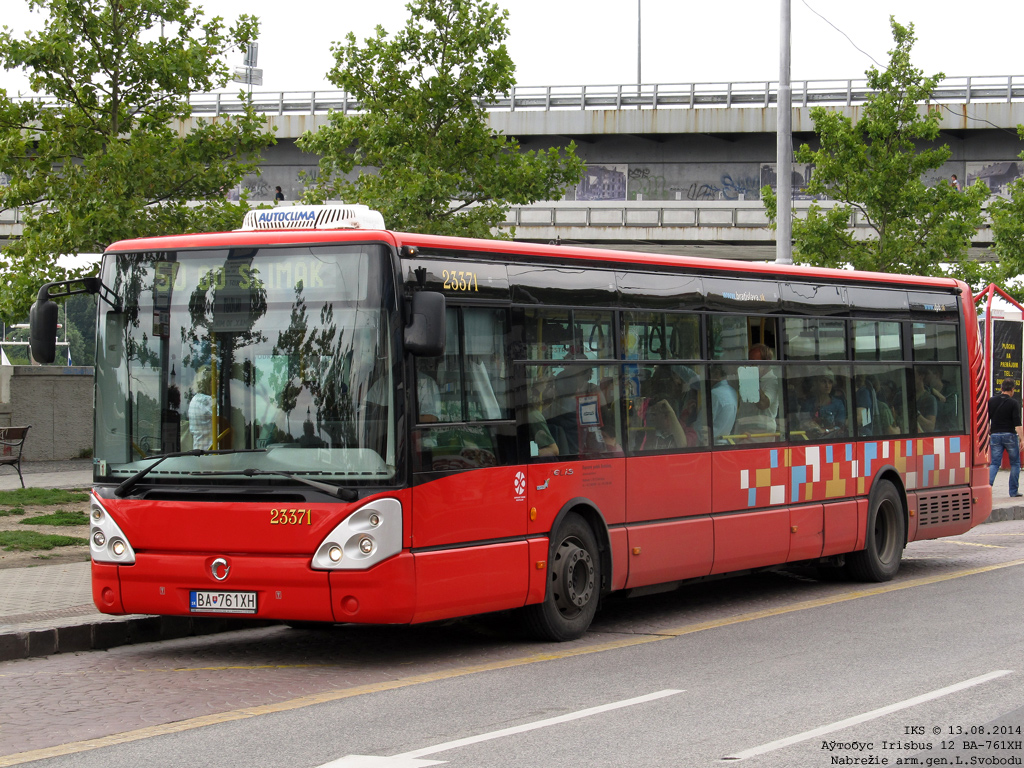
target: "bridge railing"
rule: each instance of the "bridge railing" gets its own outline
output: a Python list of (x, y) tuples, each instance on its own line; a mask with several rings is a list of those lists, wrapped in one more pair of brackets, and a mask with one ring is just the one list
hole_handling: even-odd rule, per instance
[[(508, 94), (482, 105), (489, 111), (635, 109), (684, 109), (750, 107), (768, 107), (778, 103), (778, 83), (774, 81), (746, 81), (705, 83), (554, 86), (515, 86)], [(1011, 76), (970, 76), (946, 78), (935, 90), (932, 101), (938, 103), (1010, 102), (1024, 100), (1024, 75)], [(256, 110), (265, 114), (320, 114), (335, 110), (345, 113), (360, 111), (358, 99), (343, 91), (277, 91), (251, 93)], [(803, 107), (818, 105), (851, 106), (863, 103), (872, 94), (865, 79), (803, 80), (792, 83), (792, 101), (794, 106)], [(243, 106), (238, 93), (220, 92), (195, 95), (189, 100), (196, 115), (239, 112)]]
[[(515, 86), (508, 94), (482, 105), (489, 111), (542, 110), (675, 109), (767, 107), (777, 104), (779, 84), (775, 81), (723, 82), (663, 84), (628, 84), (557, 86)], [(347, 113), (361, 111), (358, 99), (343, 91), (256, 91), (250, 95), (258, 112), (271, 115), (324, 114), (331, 110)], [(1024, 100), (1024, 75), (950, 77), (940, 82), (933, 95), (932, 103), (1014, 102)], [(796, 108), (816, 105), (851, 106), (863, 103), (872, 94), (865, 79), (799, 80), (792, 83), (792, 103)], [(192, 94), (189, 101), (196, 115), (232, 114), (242, 111), (243, 102), (238, 91)], [(56, 99), (47, 96), (21, 97), (57, 107)]]
[[(672, 201), (649, 200), (621, 201), (573, 201), (566, 200), (510, 206), (502, 226), (516, 228), (520, 235), (528, 236), (531, 230), (599, 229), (612, 239), (617, 229), (630, 238), (657, 240), (662, 237), (658, 232), (665, 233), (664, 237), (672, 238), (681, 229), (719, 229), (745, 231), (749, 234), (729, 235), (724, 239), (745, 240), (775, 240), (774, 232), (770, 230), (768, 215), (761, 200), (694, 200)], [(796, 218), (805, 219), (812, 204), (828, 211), (839, 203), (829, 200), (793, 200), (793, 213)], [(851, 211), (848, 228), (864, 237), (871, 225), (861, 212)], [(987, 210), (983, 214), (984, 222), (972, 240), (976, 243), (989, 243), (993, 240)], [(636, 234), (636, 230), (645, 230), (643, 235)]]
[[(518, 237), (526, 239), (561, 236), (591, 238), (595, 243), (635, 241), (652, 243), (687, 239), (697, 241), (771, 242), (775, 239), (762, 200), (660, 200), (592, 201), (562, 200), (510, 206), (502, 226), (516, 228)], [(0, 240), (21, 235), (22, 222), (15, 208), (0, 215)], [(870, 237), (870, 225), (861, 213), (851, 212), (848, 227), (856, 237)], [(972, 238), (975, 246), (992, 243), (990, 221), (986, 210), (983, 223)], [(806, 218), (812, 200), (794, 200), (793, 207), (795, 218)], [(814, 203), (825, 210), (836, 206), (836, 201), (822, 200)], [(252, 200), (251, 205), (266, 205), (268, 201)], [(288, 206), (295, 204), (290, 201), (281, 205)]]

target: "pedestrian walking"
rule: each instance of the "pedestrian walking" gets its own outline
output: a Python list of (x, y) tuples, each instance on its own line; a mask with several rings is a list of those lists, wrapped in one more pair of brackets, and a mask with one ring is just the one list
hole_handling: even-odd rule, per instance
[(285, 198), (281, 186), (275, 186), (275, 202), (285, 201)]
[(951, 176), (950, 182), (951, 186), (957, 191), (961, 191), (961, 186), (959, 182), (956, 173)]
[(990, 485), (993, 485), (998, 471), (1001, 465), (1004, 451), (1008, 454), (1010, 463), (1009, 492), (1010, 497), (1020, 497), (1019, 484), (1021, 444), (1024, 439), (1022, 428), (1022, 404), (1013, 398), (1015, 387), (1014, 380), (1007, 378), (1001, 382), (1000, 393), (990, 398), (988, 405), (989, 415), (991, 422), (991, 446)]

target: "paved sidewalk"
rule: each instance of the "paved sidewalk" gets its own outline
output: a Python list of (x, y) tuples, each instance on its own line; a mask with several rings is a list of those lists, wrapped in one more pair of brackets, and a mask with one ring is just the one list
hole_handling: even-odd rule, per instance
[[(110, 648), (120, 645), (260, 626), (267, 623), (235, 619), (135, 616), (111, 616), (99, 613), (92, 601), (89, 562), (0, 569), (0, 661), (63, 652)], [(92, 480), (91, 459), (58, 462), (33, 462), (22, 465), (27, 487), (88, 488)], [(1024, 498), (1010, 498), (1008, 494), (1008, 471), (1001, 471), (993, 488), (993, 511), (990, 522), (1024, 519)], [(16, 472), (4, 472), (0, 477), (0, 491), (21, 487)]]
[[(247, 627), (264, 626), (266, 622), (186, 617), (112, 616), (100, 613), (93, 605), (89, 561), (17, 568), (0, 569), (0, 661), (63, 652), (108, 648), (125, 644), (216, 632)], [(92, 481), (92, 459), (75, 459), (62, 461), (23, 462), (22, 467), (26, 487), (88, 489)], [(13, 490), (22, 487), (16, 471), (5, 469), (0, 472), (0, 490)]]

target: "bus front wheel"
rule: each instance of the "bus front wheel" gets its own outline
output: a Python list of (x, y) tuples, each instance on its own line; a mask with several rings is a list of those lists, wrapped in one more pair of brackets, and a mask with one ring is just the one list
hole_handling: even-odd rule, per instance
[(870, 582), (890, 581), (898, 572), (906, 538), (906, 520), (900, 495), (891, 482), (882, 481), (869, 507), (867, 524), (865, 549), (847, 556), (847, 571), (854, 579)]
[(528, 628), (537, 638), (561, 642), (576, 639), (583, 635), (590, 625), (595, 615), (600, 595), (601, 577), (600, 555), (597, 541), (591, 528), (579, 514), (569, 513), (552, 538), (553, 545), (550, 550), (547, 587), (543, 602), (526, 607), (525, 615)]

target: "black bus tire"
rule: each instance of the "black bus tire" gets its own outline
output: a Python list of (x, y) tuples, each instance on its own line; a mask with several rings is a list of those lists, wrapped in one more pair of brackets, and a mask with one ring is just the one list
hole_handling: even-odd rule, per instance
[(578, 514), (569, 513), (552, 538), (547, 572), (548, 578), (544, 601), (524, 608), (526, 626), (532, 635), (540, 639), (562, 642), (579, 638), (587, 631), (594, 617), (600, 597), (602, 573), (599, 548), (592, 529)]
[(906, 539), (906, 520), (900, 495), (891, 482), (883, 480), (872, 497), (868, 513), (865, 549), (848, 555), (846, 565), (849, 575), (856, 580), (868, 582), (879, 582), (891, 580), (898, 572)]

